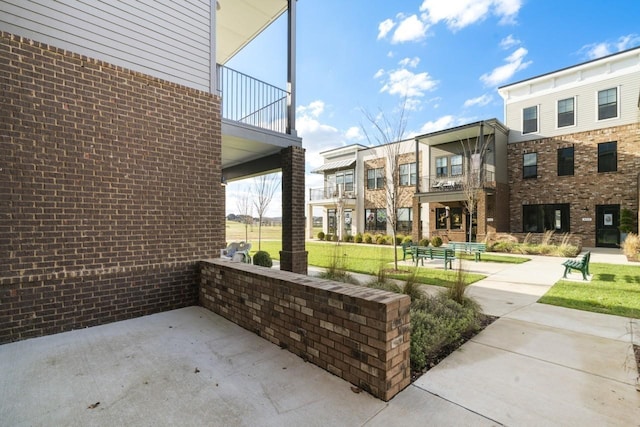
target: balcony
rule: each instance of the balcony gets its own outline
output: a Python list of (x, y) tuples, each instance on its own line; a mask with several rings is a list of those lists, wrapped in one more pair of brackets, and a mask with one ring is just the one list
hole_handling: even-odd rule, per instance
[(310, 197), (309, 201), (326, 201), (328, 200), (336, 202), (339, 200), (356, 200), (356, 193), (354, 190), (353, 184), (348, 185), (342, 184), (337, 185), (320, 188), (313, 188), (309, 190)]
[(222, 97), (222, 118), (247, 125), (283, 134), (289, 129), (287, 110), (287, 99), (289, 95), (287, 91), (225, 66), (217, 64), (218, 88)]
[[(431, 175), (433, 176), (424, 177), (421, 182), (421, 193), (438, 193), (462, 191), (464, 190), (465, 175), (451, 176), (449, 177), (445, 176), (439, 176)], [(491, 189), (495, 188), (495, 173), (491, 170), (485, 170), (482, 188), (487, 189)]]

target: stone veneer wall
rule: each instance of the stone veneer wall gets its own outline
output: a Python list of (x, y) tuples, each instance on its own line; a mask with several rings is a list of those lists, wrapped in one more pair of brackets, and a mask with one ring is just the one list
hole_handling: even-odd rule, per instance
[(217, 259), (204, 261), (200, 264), (200, 301), (201, 305), (249, 330), (361, 388), (386, 402), (410, 383), (410, 329), (409, 318), (410, 300), (408, 296), (320, 279), (287, 272)]
[(196, 263), (224, 247), (224, 189), (220, 185), (221, 151), (220, 99), (215, 96), (6, 33), (0, 33), (0, 66), (2, 89), (0, 160), (0, 343), (70, 330), (196, 304), (198, 299)]
[[(508, 153), (510, 196), (510, 232), (515, 233), (522, 233), (522, 206), (528, 204), (547, 204), (570, 203), (570, 232), (582, 239), (582, 245), (586, 247), (595, 247), (596, 222), (595, 213), (595, 205), (612, 204), (620, 204), (620, 208), (638, 209), (638, 173), (640, 169), (640, 126), (636, 124), (613, 127), (549, 138), (509, 144)], [(617, 172), (597, 173), (597, 143), (617, 141)], [(557, 176), (557, 149), (574, 145), (574, 176)], [(536, 152), (538, 162), (537, 179), (522, 179), (524, 152)], [(591, 218), (591, 221), (583, 221), (582, 218)]]

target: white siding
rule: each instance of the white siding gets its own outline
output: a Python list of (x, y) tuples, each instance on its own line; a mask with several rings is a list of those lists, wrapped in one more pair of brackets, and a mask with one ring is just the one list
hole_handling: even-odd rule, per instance
[(113, 64), (205, 91), (210, 91), (210, 0), (182, 0), (178, 1), (164, 0), (57, 0), (0, 0), (0, 29), (5, 31)]

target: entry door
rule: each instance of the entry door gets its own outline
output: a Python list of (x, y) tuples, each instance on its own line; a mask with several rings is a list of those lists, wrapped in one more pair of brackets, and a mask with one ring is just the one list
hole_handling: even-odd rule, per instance
[(618, 247), (620, 242), (620, 236), (618, 228), (619, 222), (620, 205), (596, 205), (596, 247)]

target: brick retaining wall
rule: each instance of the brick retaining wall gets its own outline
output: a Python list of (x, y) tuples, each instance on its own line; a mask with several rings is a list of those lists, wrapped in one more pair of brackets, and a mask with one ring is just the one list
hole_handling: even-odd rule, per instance
[(200, 302), (203, 306), (245, 328), (367, 391), (378, 398), (388, 401), (410, 383), (410, 329), (409, 318), (410, 300), (408, 296), (320, 279), (289, 272), (215, 259), (200, 262)]

